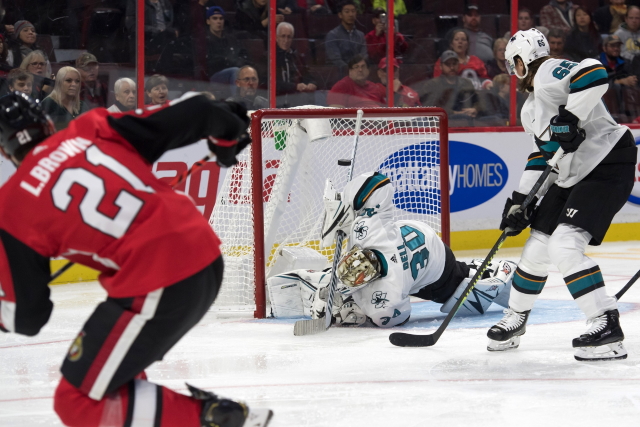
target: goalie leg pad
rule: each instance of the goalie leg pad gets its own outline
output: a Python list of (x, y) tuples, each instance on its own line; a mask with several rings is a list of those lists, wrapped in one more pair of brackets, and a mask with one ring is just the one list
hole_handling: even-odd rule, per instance
[(296, 270), (270, 277), (267, 281), (267, 289), (273, 317), (281, 318), (307, 316), (311, 316), (314, 299), (317, 290), (328, 285), (330, 278), (330, 272), (307, 270)]

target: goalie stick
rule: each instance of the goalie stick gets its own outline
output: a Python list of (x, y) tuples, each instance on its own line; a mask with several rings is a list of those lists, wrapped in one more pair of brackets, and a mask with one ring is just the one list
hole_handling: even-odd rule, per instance
[[(212, 152), (202, 159), (194, 163), (188, 170), (183, 172), (175, 177), (169, 184), (172, 188), (178, 185), (187, 178), (190, 174), (196, 170), (200, 169), (203, 165), (213, 157)], [(75, 264), (74, 262), (69, 262), (64, 265), (54, 273), (50, 276), (50, 282), (55, 280)]]
[[(338, 280), (337, 275), (337, 268), (341, 255), (343, 243), (346, 234), (341, 230), (337, 230), (336, 235), (336, 245), (332, 267), (331, 279), (329, 285), (324, 318), (296, 321), (294, 325), (294, 335), (299, 336), (316, 334), (326, 331), (331, 325), (333, 303)], [(349, 166), (347, 178), (347, 183), (351, 181), (355, 164), (355, 159), (360, 132), (363, 115), (363, 111), (358, 109), (357, 113), (353, 149), (352, 148), (351, 159), (338, 159), (338, 165), (343, 166)]]
[[(435, 345), (438, 340), (458, 310), (466, 300), (469, 294), (481, 277), (485, 270), (492, 260), (508, 236), (504, 230), (501, 235), (465, 289), (440, 326), (434, 333), (426, 335), (416, 335), (405, 333), (392, 333), (389, 337), (390, 342), (395, 346), (408, 347), (426, 347)], [(523, 212), (531, 202), (563, 154), (562, 148), (559, 148), (553, 157), (548, 163), (548, 165), (538, 179), (520, 207)]]

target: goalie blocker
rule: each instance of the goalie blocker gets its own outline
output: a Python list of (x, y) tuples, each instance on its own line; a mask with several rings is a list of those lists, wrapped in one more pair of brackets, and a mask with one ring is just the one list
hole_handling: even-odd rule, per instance
[[(325, 188), (325, 215), (323, 227), (323, 244), (328, 245), (338, 228), (349, 235), (348, 251), (338, 266), (338, 276), (341, 280), (338, 291), (339, 296), (331, 313), (337, 324), (345, 325), (362, 324), (367, 318), (379, 327), (391, 327), (403, 324), (409, 319), (411, 312), (410, 295), (443, 304), (441, 311), (448, 312), (460, 296), (479, 264), (477, 260), (468, 265), (455, 259), (453, 252), (443, 243), (433, 229), (419, 221), (393, 221), (393, 199), (394, 190), (388, 177), (375, 172), (369, 172), (357, 177), (345, 187), (344, 193), (337, 193), (329, 182)], [(328, 285), (331, 271), (301, 270), (308, 265), (298, 264), (295, 270), (273, 276), (267, 280), (272, 315), (276, 317), (312, 316), (317, 318), (325, 315), (321, 289)], [(478, 284), (461, 309), (469, 314), (483, 314), (493, 302), (506, 304), (515, 264), (506, 260), (491, 264), (491, 270)]]

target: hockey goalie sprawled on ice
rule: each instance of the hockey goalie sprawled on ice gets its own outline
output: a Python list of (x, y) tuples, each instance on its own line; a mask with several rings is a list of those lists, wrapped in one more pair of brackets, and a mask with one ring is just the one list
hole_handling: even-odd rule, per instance
[[(344, 193), (337, 193), (328, 181), (324, 193), (325, 212), (322, 241), (323, 247), (332, 246), (337, 229), (342, 229), (349, 237), (347, 251), (338, 264), (339, 285), (332, 312), (335, 324), (343, 326), (360, 326), (368, 321), (382, 328), (402, 325), (409, 320), (411, 313), (410, 295), (443, 304), (440, 311), (447, 313), (457, 300), (482, 260), (473, 260), (471, 266), (456, 260), (454, 254), (440, 239), (433, 229), (419, 221), (393, 221), (393, 186), (389, 178), (377, 172), (369, 172), (355, 178), (345, 186)], [(268, 279), (268, 292), (274, 317), (310, 316), (317, 318), (325, 316), (327, 286), (331, 277), (331, 270), (317, 271), (300, 269), (276, 275)], [(506, 306), (516, 264), (508, 261), (500, 261), (492, 264), (460, 310), (461, 314), (483, 314), (492, 303)]]

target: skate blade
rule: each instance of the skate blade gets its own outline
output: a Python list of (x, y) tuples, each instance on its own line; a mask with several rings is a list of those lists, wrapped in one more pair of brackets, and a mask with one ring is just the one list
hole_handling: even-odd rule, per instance
[(620, 360), (626, 359), (628, 354), (622, 342), (617, 342), (596, 347), (581, 347), (577, 348), (574, 354), (574, 358), (579, 361), (597, 361)]
[(269, 423), (273, 415), (273, 411), (267, 409), (263, 409), (259, 408), (257, 409), (250, 409), (249, 414), (244, 422), (243, 427), (266, 427)]
[(515, 336), (510, 339), (505, 341), (497, 341), (490, 339), (487, 347), (487, 351), (502, 351), (513, 350), (518, 348), (520, 343), (520, 336)]

